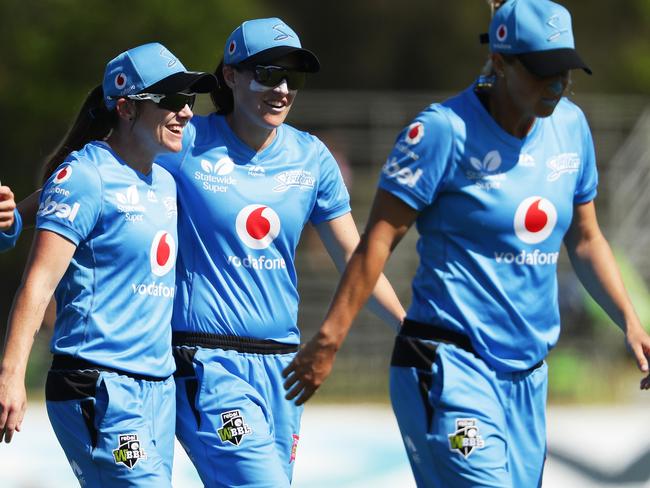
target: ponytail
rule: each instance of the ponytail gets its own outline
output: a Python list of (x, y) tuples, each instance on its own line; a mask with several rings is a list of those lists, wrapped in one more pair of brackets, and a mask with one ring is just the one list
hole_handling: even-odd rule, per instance
[(117, 121), (116, 111), (108, 111), (105, 105), (102, 85), (98, 85), (88, 95), (70, 129), (56, 150), (48, 157), (43, 166), (42, 173), (42, 183), (46, 181), (71, 152), (81, 149), (87, 143), (94, 140), (104, 140), (116, 125)]
[(229, 86), (226, 83), (223, 74), (223, 69), (224, 63), (222, 58), (214, 73), (218, 81), (216, 88), (210, 92), (210, 96), (217, 114), (222, 115), (230, 114), (234, 108), (234, 100), (233, 93)]

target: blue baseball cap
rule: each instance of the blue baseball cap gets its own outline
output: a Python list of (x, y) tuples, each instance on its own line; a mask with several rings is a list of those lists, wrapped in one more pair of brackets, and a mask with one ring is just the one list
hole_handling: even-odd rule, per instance
[(496, 10), (491, 22), (488, 36), (491, 52), (496, 53), (512, 54), (516, 56), (529, 71), (540, 77), (553, 76), (568, 70), (580, 68), (589, 74), (593, 73), (576, 51), (572, 29), (571, 15), (566, 8), (549, 0), (508, 0)]
[(213, 74), (208, 73), (187, 71), (179, 59), (160, 43), (149, 43), (128, 50), (120, 54), (109, 62), (106, 67), (103, 82), (104, 101), (108, 109), (112, 110), (116, 105), (118, 98), (141, 93), (164, 94), (169, 94), (182, 92), (205, 93), (216, 87), (216, 79)]
[(224, 50), (224, 65), (246, 65), (269, 64), (284, 56), (291, 54), (297, 57), (301, 65), (301, 70), (305, 72), (319, 72), (320, 64), (316, 56), (309, 50), (302, 48), (298, 35), (288, 25), (278, 18), (264, 18), (245, 21), (231, 33), (226, 42)]

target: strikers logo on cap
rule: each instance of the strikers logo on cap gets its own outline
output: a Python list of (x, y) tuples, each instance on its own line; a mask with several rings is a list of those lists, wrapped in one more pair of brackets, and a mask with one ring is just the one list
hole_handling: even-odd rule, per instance
[(120, 90), (124, 89), (127, 83), (127, 78), (125, 74), (124, 73), (120, 73), (118, 74), (117, 74), (114, 81), (115, 87), (119, 90)]
[(505, 41), (507, 37), (508, 33), (508, 32), (507, 28), (505, 24), (500, 24), (502, 25), (499, 25), (496, 31), (496, 36), (498, 41), (501, 42)]
[(58, 171), (52, 182), (57, 185), (62, 183), (68, 180), (71, 176), (72, 172), (72, 168), (70, 165), (66, 165)]

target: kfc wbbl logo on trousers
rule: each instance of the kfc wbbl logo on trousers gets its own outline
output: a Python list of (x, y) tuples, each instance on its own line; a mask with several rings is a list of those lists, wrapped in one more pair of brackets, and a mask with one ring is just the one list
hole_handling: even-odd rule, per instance
[(121, 434), (119, 437), (118, 448), (112, 451), (113, 453), (115, 463), (118, 464), (122, 463), (130, 469), (132, 469), (139, 460), (147, 460), (147, 455), (142, 447), (137, 434)]
[(252, 429), (247, 425), (239, 410), (232, 410), (221, 414), (222, 422), (222, 427), (217, 432), (222, 442), (229, 442), (234, 445), (238, 445), (242, 442), (243, 437), (252, 433)]

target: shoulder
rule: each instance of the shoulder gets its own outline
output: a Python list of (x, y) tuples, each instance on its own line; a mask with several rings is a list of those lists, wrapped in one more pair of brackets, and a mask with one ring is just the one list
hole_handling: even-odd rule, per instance
[(184, 130), (184, 144), (192, 144), (199, 146), (213, 143), (214, 140), (219, 137), (221, 129), (220, 128), (225, 121), (225, 116), (214, 113), (207, 115), (194, 115)]
[(563, 97), (558, 104), (555, 110), (551, 116), (554, 122), (564, 124), (578, 124), (588, 126), (586, 117), (582, 109), (572, 101), (566, 97)]
[(308, 147), (325, 148), (324, 143), (316, 136), (306, 131), (300, 130), (286, 123), (279, 128), (282, 132), (281, 136), (285, 144), (294, 144), (303, 147)]

